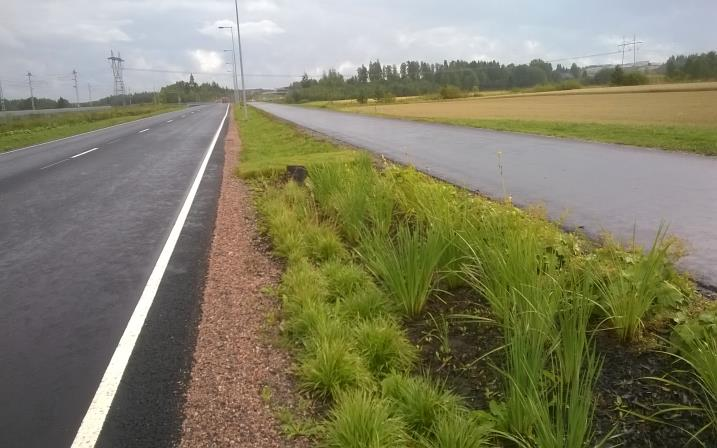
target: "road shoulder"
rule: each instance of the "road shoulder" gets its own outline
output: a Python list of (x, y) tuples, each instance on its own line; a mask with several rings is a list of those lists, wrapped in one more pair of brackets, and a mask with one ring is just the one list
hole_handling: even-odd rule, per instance
[(270, 325), (271, 316), (277, 316), (280, 308), (278, 301), (264, 293), (278, 284), (282, 270), (281, 265), (269, 256), (267, 247), (260, 238), (249, 188), (233, 174), (240, 146), (235, 121), (231, 120), (225, 142), (225, 164), (214, 234), (211, 246), (196, 346), (184, 411), (181, 446), (190, 447), (220, 446), (255, 447), (281, 447), (302, 445), (301, 441), (289, 441), (283, 436), (271, 402), (291, 407), (295, 399), (290, 354), (273, 343), (279, 337), (277, 325)]

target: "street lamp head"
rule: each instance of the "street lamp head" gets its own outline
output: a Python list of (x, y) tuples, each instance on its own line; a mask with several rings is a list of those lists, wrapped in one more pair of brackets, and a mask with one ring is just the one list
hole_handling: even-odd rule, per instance
[(229, 29), (233, 28), (233, 26), (218, 26), (218, 29)]

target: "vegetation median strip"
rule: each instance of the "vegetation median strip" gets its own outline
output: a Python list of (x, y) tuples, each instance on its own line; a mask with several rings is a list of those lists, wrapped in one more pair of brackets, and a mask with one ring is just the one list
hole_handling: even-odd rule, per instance
[[(717, 431), (703, 429), (714, 423), (713, 400), (702, 395), (710, 380), (706, 369), (694, 367), (694, 376), (680, 374), (681, 367), (710, 365), (693, 354), (701, 344), (675, 346), (689, 362), (671, 369), (671, 357), (663, 353), (675, 348), (662, 336), (695, 322), (696, 309), (712, 315), (689, 281), (672, 268), (679, 251), (660, 233), (651, 251), (620, 247), (606, 239), (599, 246), (575, 234), (565, 233), (536, 214), (519, 210), (508, 203), (492, 202), (405, 168), (370, 159), (367, 155), (320, 140), (252, 109), (249, 120), (240, 123), (244, 149), (237, 173), (252, 180), (264, 226), (276, 253), (288, 261), (279, 293), (284, 310), (281, 327), (295, 351), (301, 392), (316, 401), (319, 411), (312, 435), (330, 447), (387, 446), (512, 446), (579, 447), (621, 442), (627, 445), (680, 446), (695, 436), (707, 444), (714, 443)], [(305, 186), (280, 180), (285, 164), (304, 164), (310, 173)], [(662, 382), (646, 377), (670, 378)], [(683, 404), (673, 404), (678, 395)]]

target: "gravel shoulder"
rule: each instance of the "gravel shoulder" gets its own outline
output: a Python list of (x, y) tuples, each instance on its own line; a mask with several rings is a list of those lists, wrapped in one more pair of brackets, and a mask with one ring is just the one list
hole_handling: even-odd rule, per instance
[(271, 403), (280, 403), (283, 407), (293, 408), (297, 397), (294, 389), (291, 358), (288, 352), (275, 343), (279, 338), (277, 325), (271, 325), (272, 316), (278, 316), (280, 303), (264, 292), (278, 284), (282, 270), (280, 263), (272, 259), (258, 232), (250, 189), (234, 175), (240, 143), (235, 122), (232, 118), (225, 142), (225, 165), (204, 293), (197, 342), (184, 412), (181, 447), (275, 447), (304, 446), (306, 441), (285, 439)]

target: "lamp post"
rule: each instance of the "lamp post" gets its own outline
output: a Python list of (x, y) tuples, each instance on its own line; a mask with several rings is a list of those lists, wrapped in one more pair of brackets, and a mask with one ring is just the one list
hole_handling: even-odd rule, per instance
[(246, 120), (248, 117), (246, 97), (246, 92), (244, 80), (243, 61), (240, 34), (240, 30), (238, 8), (238, 4), (237, 0), (235, 0), (235, 7), (237, 30), (237, 35), (239, 55), (240, 64), (241, 82), (243, 102), (244, 112), (244, 116)]
[(238, 88), (236, 68), (236, 59), (233, 32), (233, 26), (219, 26), (218, 29), (229, 29), (232, 37), (232, 50), (224, 50), (225, 52), (230, 51), (232, 52), (233, 62), (233, 74), (234, 96), (234, 102), (237, 103), (238, 101)]
[[(235, 58), (233, 63), (226, 62), (226, 65), (232, 65), (232, 70), (230, 71), (232, 74), (233, 79), (234, 97), (234, 102), (237, 103), (239, 102), (238, 95), (238, 88), (236, 68)], [(225, 48), (224, 52), (232, 52), (232, 56), (234, 59), (234, 50), (226, 50)]]

